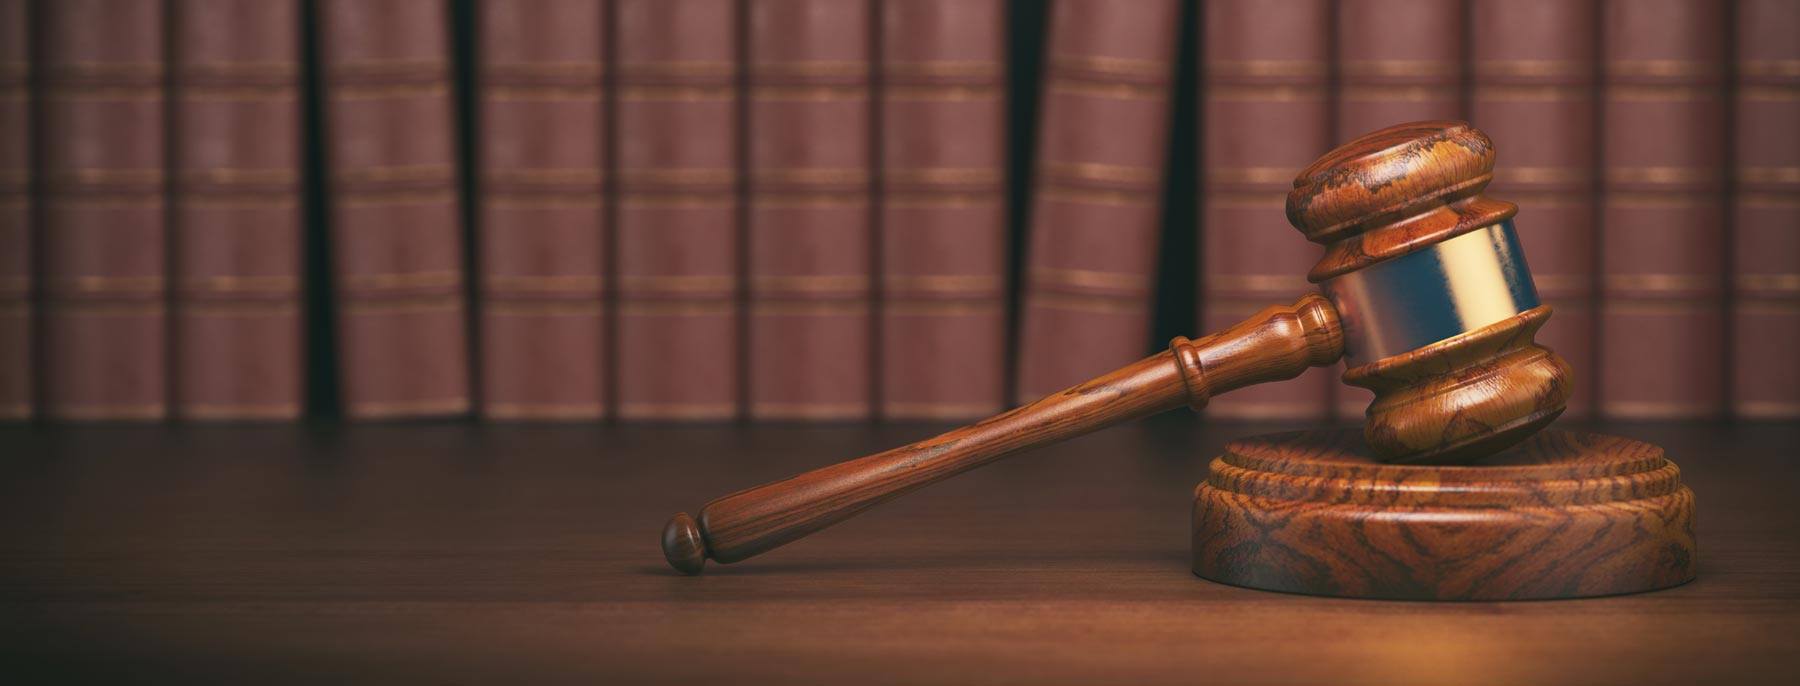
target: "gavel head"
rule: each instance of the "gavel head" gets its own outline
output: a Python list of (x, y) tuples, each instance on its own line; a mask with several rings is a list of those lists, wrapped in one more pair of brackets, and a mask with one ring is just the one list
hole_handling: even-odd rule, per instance
[(1288, 218), (1308, 239), (1327, 248), (1309, 275), (1338, 310), (1345, 336), (1346, 383), (1371, 389), (1376, 396), (1367, 411), (1366, 440), (1377, 453), (1396, 462), (1462, 462), (1502, 450), (1545, 426), (1564, 410), (1570, 391), (1570, 368), (1557, 354), (1532, 341), (1552, 311), (1540, 302), (1512, 223), (1517, 206), (1481, 195), (1492, 178), (1495, 150), (1486, 135), (1464, 122), (1428, 121), (1398, 125), (1362, 136), (1326, 154), (1298, 175), (1286, 204)]

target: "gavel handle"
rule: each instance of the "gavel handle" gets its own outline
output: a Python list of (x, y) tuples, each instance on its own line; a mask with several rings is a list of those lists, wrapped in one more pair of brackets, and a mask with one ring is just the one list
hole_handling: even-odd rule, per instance
[(765, 552), (841, 521), (868, 508), (921, 487), (1027, 449), (1185, 405), (1199, 410), (1211, 396), (1244, 386), (1295, 377), (1309, 367), (1335, 363), (1343, 353), (1343, 337), (1337, 313), (1324, 298), (1310, 293), (1289, 307), (1272, 306), (1225, 331), (1193, 341), (1178, 336), (1168, 350), (1002, 414), (909, 445), (825, 467), (718, 498), (701, 509), (698, 519), (681, 512), (664, 527), (662, 546), (669, 563), (682, 573), (699, 574), (708, 558), (729, 564)]

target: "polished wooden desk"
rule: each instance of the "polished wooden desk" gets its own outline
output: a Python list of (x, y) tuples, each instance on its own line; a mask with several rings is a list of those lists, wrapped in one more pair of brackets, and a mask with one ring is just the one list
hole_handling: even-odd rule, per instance
[(0, 671), (74, 677), (282, 681), (597, 682), (1504, 683), (1653, 683), (1800, 682), (1800, 424), (1605, 425), (1598, 429), (1664, 444), (1699, 497), (1700, 579), (1661, 593), (1574, 601), (1460, 604), (1337, 600), (1258, 592), (1201, 581), (1187, 571), (1188, 504), (1209, 459), (1227, 438), (1281, 427), (1204, 424), (1173, 415), (1011, 459), (880, 507), (840, 526), (738, 566), (711, 565), (704, 577), (681, 578), (665, 567), (656, 539), (666, 517), (731, 490), (929, 434), (941, 426), (760, 427), (387, 425), (359, 426), (0, 428)]

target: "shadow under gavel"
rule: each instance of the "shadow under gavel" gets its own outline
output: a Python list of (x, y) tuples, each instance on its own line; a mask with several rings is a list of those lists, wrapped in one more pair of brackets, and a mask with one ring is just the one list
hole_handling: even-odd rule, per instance
[(1325, 294), (1307, 294), (1290, 306), (1270, 307), (1227, 330), (1197, 339), (1175, 338), (1168, 350), (1015, 409), (935, 437), (724, 496), (707, 504), (696, 518), (677, 513), (663, 530), (662, 547), (669, 564), (683, 573), (698, 574), (708, 558), (724, 563), (739, 561), (798, 539), (909, 491), (1022, 451), (1185, 405), (1200, 410), (1215, 395), (1246, 386), (1293, 378), (1308, 368), (1347, 361), (1346, 383), (1374, 390), (1364, 434), (1370, 447), (1388, 461), (1463, 462), (1502, 450), (1545, 426), (1561, 413), (1568, 399), (1570, 370), (1559, 356), (1532, 341), (1551, 309), (1540, 304), (1511, 221), (1518, 207), (1480, 194), (1492, 178), (1494, 146), (1484, 134), (1463, 122), (1433, 121), (1399, 125), (1363, 136), (1331, 152), (1300, 173), (1286, 203), (1289, 220), (1310, 240), (1327, 246), (1325, 255), (1308, 276)]

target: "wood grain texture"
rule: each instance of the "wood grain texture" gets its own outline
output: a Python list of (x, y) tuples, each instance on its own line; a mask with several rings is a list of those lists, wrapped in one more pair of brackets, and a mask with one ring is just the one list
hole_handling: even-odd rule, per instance
[(757, 555), (842, 521), (870, 507), (916, 489), (1022, 451), (1181, 406), (1203, 409), (1211, 395), (1262, 382), (1293, 378), (1309, 367), (1331, 364), (1342, 356), (1343, 336), (1334, 309), (1319, 295), (1306, 295), (1290, 307), (1271, 307), (1225, 331), (1194, 341), (1178, 336), (1168, 350), (1008, 412), (915, 443), (821, 468), (783, 480), (733, 493), (708, 503), (695, 518), (679, 512), (663, 527), (662, 546), (669, 565), (686, 574), (699, 574), (708, 558), (727, 564)]
[[(1331, 151), (1298, 174), (1286, 204), (1289, 221), (1310, 240), (1326, 245), (1326, 252), (1308, 275), (1317, 284), (1510, 219), (1517, 213), (1516, 205), (1480, 194), (1493, 178), (1495, 145), (1482, 131), (1460, 121), (1422, 121), (1396, 125), (1363, 135)], [(1532, 341), (1551, 313), (1547, 305), (1407, 352), (1355, 366), (1344, 373), (1344, 382), (1375, 391), (1364, 432), (1369, 446), (1390, 461), (1459, 463), (1506, 448), (1548, 424), (1565, 409), (1572, 387), (1572, 369), (1556, 354)]]
[(1425, 347), (1349, 369), (1343, 376), (1345, 383), (1374, 390), (1375, 398), (1367, 411), (1364, 436), (1371, 448), (1391, 462), (1464, 462), (1495, 453), (1535, 433), (1562, 414), (1571, 393), (1573, 372), (1559, 355), (1533, 342), (1534, 335), (1550, 317), (1551, 307), (1539, 306), (1510, 318)]
[(1345, 597), (1440, 600), (1508, 600), (1566, 598), (1638, 592), (1675, 586), (1695, 578), (1694, 494), (1680, 480), (1680, 470), (1654, 445), (1608, 435), (1547, 430), (1476, 465), (1451, 467), (1394, 465), (1377, 462), (1356, 432), (1337, 430), (1262, 435), (1230, 443), (1212, 465), (1210, 477), (1196, 489), (1193, 516), (1193, 570), (1204, 578), (1253, 588)]
[(719, 566), (691, 579), (670, 571), (646, 536), (672, 512), (739, 484), (760, 482), (940, 432), (944, 425), (758, 426), (402, 424), (0, 428), (0, 664), (34, 682), (331, 683), (824, 683), (1263, 684), (1790, 684), (1800, 680), (1800, 516), (1792, 495), (1800, 485), (1800, 423), (1574, 425), (1664, 445), (1703, 504), (1699, 578), (1663, 592), (1568, 601), (1435, 603), (1332, 599), (1243, 589), (1196, 578), (1188, 568), (1192, 489), (1229, 439), (1300, 426), (1202, 423), (1182, 411), (1044, 448), (1028, 460), (1006, 460), (867, 512), (851, 526), (824, 531), (759, 564)]
[(1311, 241), (1327, 246), (1326, 253), (1308, 275), (1315, 283), (1514, 217), (1518, 208), (1511, 203), (1493, 200), (1479, 194), (1493, 178), (1495, 146), (1483, 132), (1461, 121), (1422, 121), (1397, 125), (1366, 134), (1329, 152), (1300, 172), (1286, 202), (1288, 220)]

